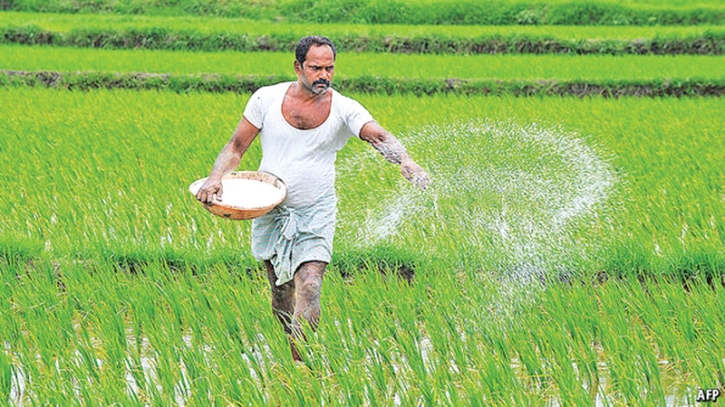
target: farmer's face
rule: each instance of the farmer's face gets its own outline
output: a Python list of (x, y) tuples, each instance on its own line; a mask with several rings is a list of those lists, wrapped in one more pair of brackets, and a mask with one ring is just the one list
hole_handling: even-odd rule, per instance
[(299, 61), (295, 61), (295, 71), (298, 76), (300, 82), (304, 88), (317, 95), (323, 94), (329, 89), (334, 71), (334, 55), (332, 50), (328, 45), (313, 46), (309, 49), (304, 63), (300, 64)]

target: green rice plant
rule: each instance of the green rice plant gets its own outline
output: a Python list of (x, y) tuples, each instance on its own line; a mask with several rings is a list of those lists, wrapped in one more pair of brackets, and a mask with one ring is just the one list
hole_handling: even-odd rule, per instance
[[(579, 400), (586, 400), (587, 395), (593, 398), (597, 395), (599, 384), (599, 376), (597, 365), (599, 358), (597, 346), (598, 336), (600, 329), (597, 325), (599, 321), (591, 312), (599, 306), (588, 289), (569, 289), (566, 297), (548, 297), (549, 291), (541, 292), (542, 298), (540, 311), (543, 318), (552, 318), (556, 315), (565, 313), (569, 315), (554, 331), (539, 336), (551, 338), (545, 342), (532, 338), (541, 347), (554, 349), (556, 357), (554, 361), (549, 361), (556, 384), (572, 401)], [(530, 355), (528, 365), (536, 364), (536, 359)], [(569, 381), (562, 378), (569, 375)], [(534, 366), (531, 370), (536, 371)]]
[(13, 366), (12, 361), (9, 355), (7, 354), (5, 348), (0, 354), (0, 394), (3, 398), (5, 400), (9, 399), (13, 384)]
[(602, 345), (607, 356), (607, 364), (613, 380), (612, 386), (619, 390), (622, 401), (628, 404), (643, 404), (642, 394), (646, 393), (657, 399), (664, 399), (664, 393), (660, 376), (657, 356), (652, 346), (647, 344), (640, 318), (635, 311), (637, 303), (645, 292), (637, 287), (637, 283), (633, 281), (634, 284), (622, 284), (614, 287), (614, 295), (600, 297), (609, 320), (608, 324), (602, 327)]
[[(664, 355), (672, 366), (683, 375), (691, 376), (701, 386), (710, 386), (722, 380), (721, 369), (716, 366), (705, 367), (704, 358), (694, 357), (699, 354), (707, 355), (717, 361), (717, 354), (721, 352), (719, 345), (710, 346), (710, 341), (719, 329), (712, 324), (712, 312), (718, 312), (717, 308), (712, 308), (721, 287), (717, 285), (709, 285), (704, 282), (694, 282), (690, 289), (698, 293), (696, 302), (694, 296), (683, 290), (664, 291), (656, 297), (658, 306), (662, 311), (665, 317), (671, 319), (677, 329), (661, 336), (663, 338), (668, 338), (672, 341), (661, 347)], [(689, 346), (683, 347), (678, 346), (684, 343)], [(701, 302), (700, 298), (709, 298)], [(704, 306), (711, 303), (710, 307)]]

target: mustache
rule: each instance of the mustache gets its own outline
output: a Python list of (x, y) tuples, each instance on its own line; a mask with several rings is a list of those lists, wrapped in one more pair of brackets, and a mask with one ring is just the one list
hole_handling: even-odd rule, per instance
[(321, 78), (312, 83), (312, 86), (319, 85), (324, 85), (329, 87), (331, 82), (325, 79)]

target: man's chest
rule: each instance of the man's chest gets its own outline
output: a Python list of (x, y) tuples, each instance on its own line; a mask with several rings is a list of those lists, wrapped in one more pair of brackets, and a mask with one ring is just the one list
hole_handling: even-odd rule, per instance
[(325, 102), (310, 104), (306, 104), (286, 99), (282, 104), (282, 114), (285, 120), (292, 126), (298, 129), (304, 130), (316, 128), (322, 125), (329, 117), (331, 110), (331, 103)]

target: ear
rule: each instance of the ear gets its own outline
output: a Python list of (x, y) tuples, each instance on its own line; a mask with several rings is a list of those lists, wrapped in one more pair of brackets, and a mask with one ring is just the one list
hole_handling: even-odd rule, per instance
[(294, 69), (297, 75), (301, 74), (302, 70), (302, 65), (299, 61), (295, 59), (294, 64)]

